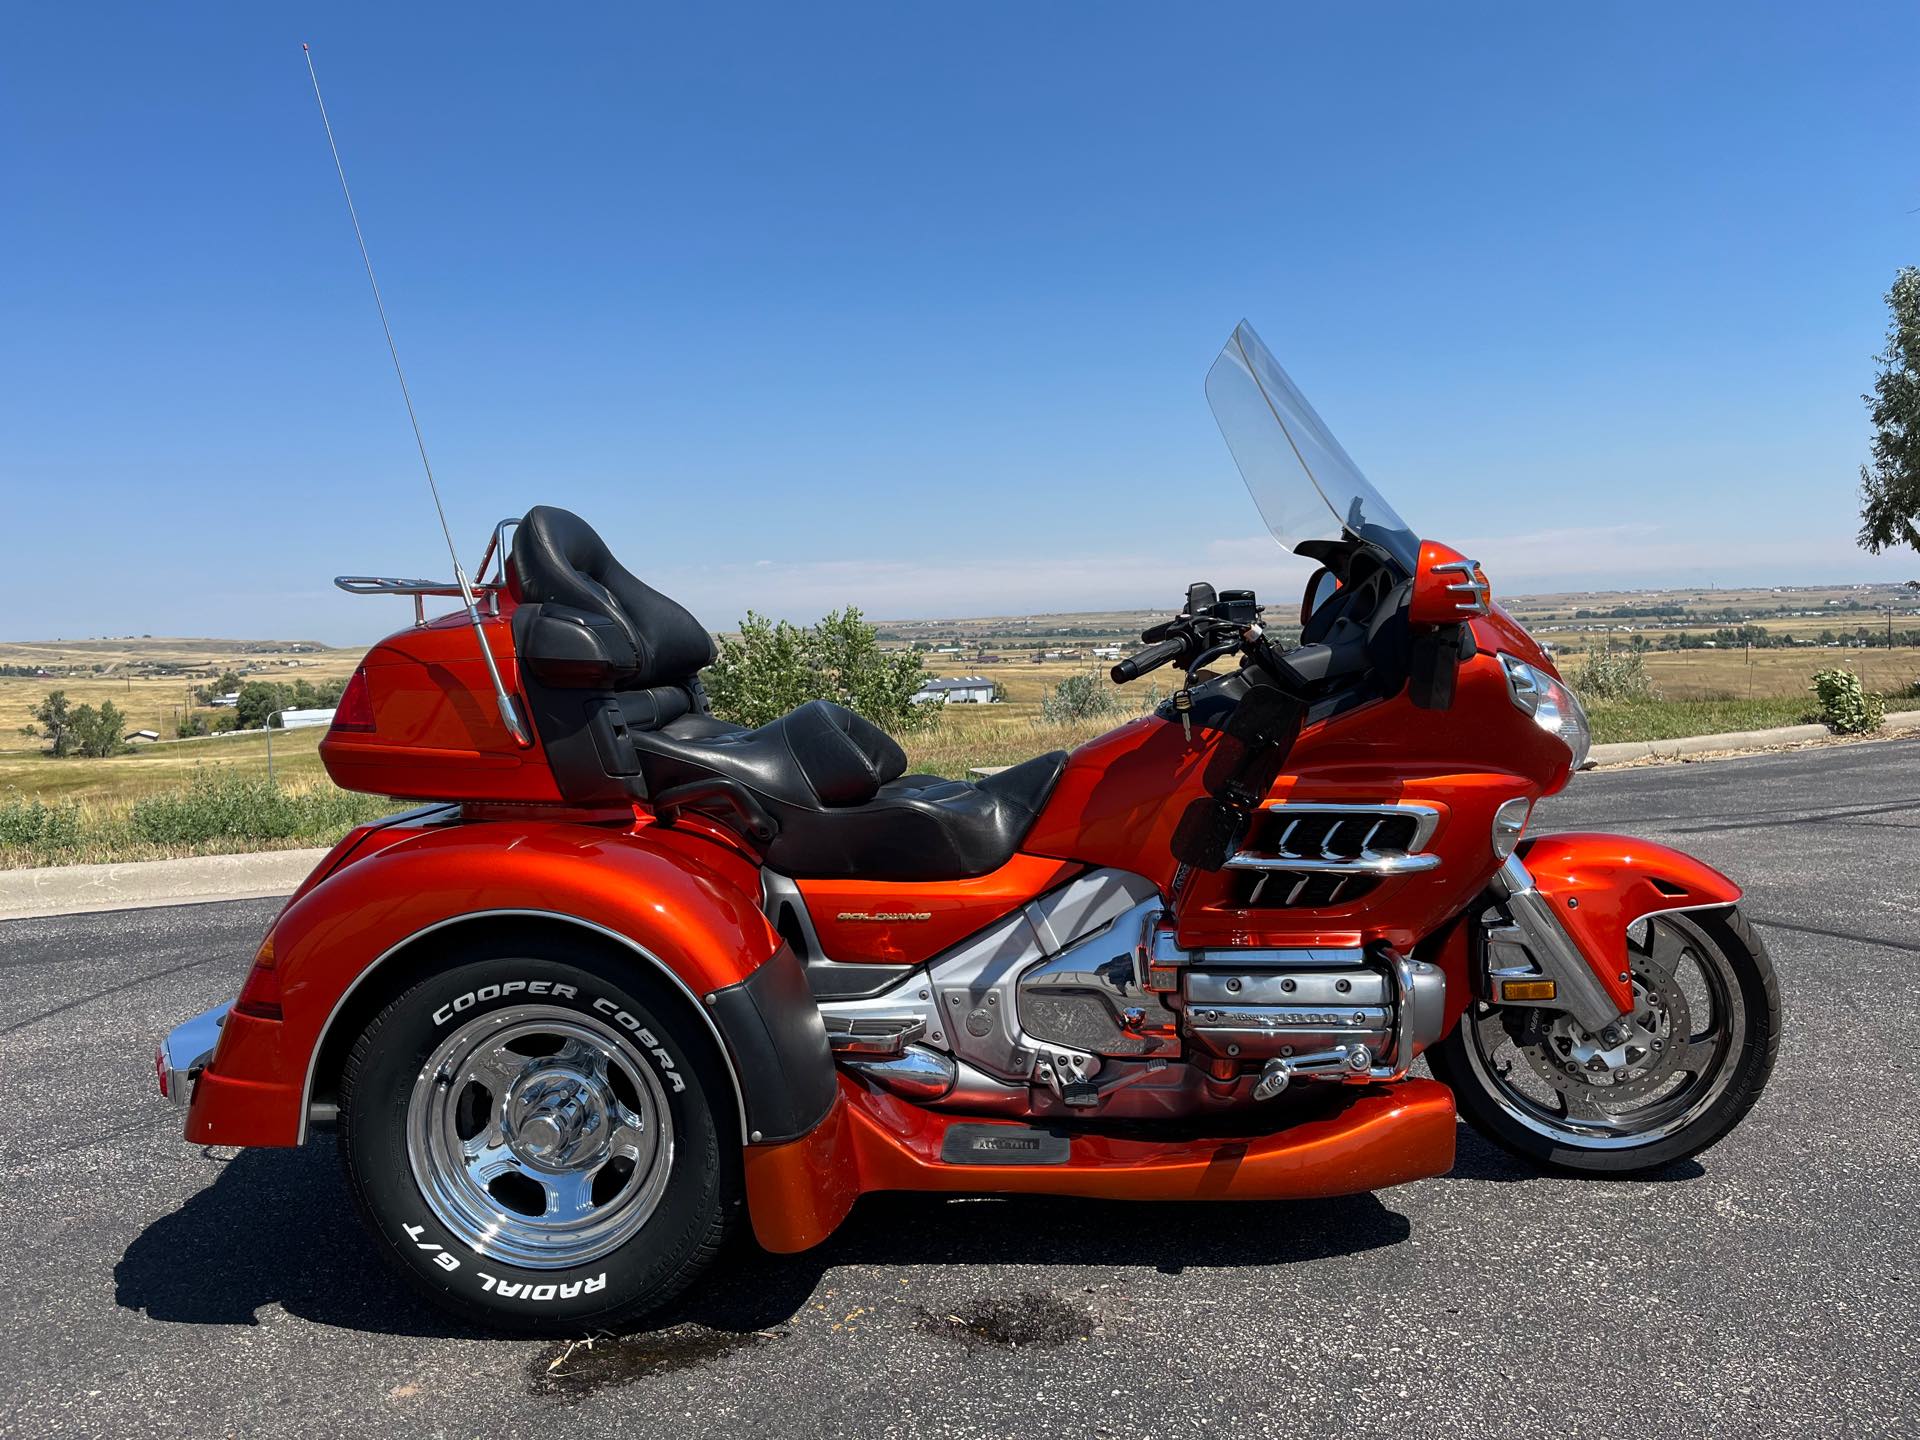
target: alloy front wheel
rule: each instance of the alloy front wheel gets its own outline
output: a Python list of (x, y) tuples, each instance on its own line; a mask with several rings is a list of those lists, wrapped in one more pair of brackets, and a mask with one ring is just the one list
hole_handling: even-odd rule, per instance
[(1563, 1011), (1475, 1003), (1429, 1058), (1435, 1074), (1454, 1089), (1461, 1112), (1483, 1133), (1512, 1151), (1562, 1169), (1619, 1174), (1651, 1170), (1704, 1149), (1725, 1135), (1755, 1103), (1771, 1071), (1779, 1035), (1778, 988), (1767, 953), (1737, 910), (1699, 914), (1656, 914), (1631, 927), (1627, 949), (1634, 997), (1631, 1010), (1598, 1034), (1588, 1032)]

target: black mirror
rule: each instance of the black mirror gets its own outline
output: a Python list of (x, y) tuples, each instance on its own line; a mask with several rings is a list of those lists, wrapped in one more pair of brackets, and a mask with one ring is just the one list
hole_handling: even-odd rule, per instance
[(1309, 580), (1303, 598), (1301, 610), (1301, 622), (1304, 626), (1312, 617), (1338, 590), (1339, 582), (1331, 569), (1322, 566)]

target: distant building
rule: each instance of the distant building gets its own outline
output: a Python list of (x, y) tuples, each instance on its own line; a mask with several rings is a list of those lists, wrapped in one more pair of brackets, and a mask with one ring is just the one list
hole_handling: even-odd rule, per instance
[(967, 677), (934, 679), (926, 682), (911, 698), (914, 703), (976, 704), (993, 704), (993, 682), (983, 677)]
[(279, 712), (282, 726), (287, 729), (308, 728), (331, 725), (335, 714), (335, 709), (330, 707), (322, 709), (289, 709)]
[(215, 696), (209, 703), (213, 708), (236, 708), (240, 699), (238, 692)]

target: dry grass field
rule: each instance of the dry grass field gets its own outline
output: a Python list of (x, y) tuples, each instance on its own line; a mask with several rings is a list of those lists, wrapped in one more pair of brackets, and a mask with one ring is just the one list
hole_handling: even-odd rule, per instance
[(150, 729), (171, 737), (194, 690), (231, 668), (245, 680), (305, 680), (317, 684), (349, 675), (364, 651), (320, 646), (311, 642), (130, 638), (117, 640), (36, 643), (0, 642), (0, 669), (46, 669), (47, 675), (0, 674), (0, 751), (31, 745), (18, 733), (50, 690), (64, 690), (75, 706), (110, 701), (127, 717), (127, 730)]

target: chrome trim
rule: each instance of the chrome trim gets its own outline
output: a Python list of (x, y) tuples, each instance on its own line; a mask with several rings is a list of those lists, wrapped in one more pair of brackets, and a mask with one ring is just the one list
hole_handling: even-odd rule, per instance
[(895, 1094), (911, 1100), (929, 1102), (944, 1098), (955, 1089), (959, 1071), (957, 1063), (951, 1056), (924, 1045), (913, 1044), (891, 1058), (839, 1052), (836, 1057), (845, 1068)]
[(1491, 847), (1495, 856), (1503, 861), (1511, 857), (1529, 821), (1533, 802), (1528, 796), (1520, 795), (1505, 801), (1496, 809), (1491, 827)]
[(852, 1056), (881, 1058), (898, 1057), (905, 1053), (912, 1041), (917, 1040), (927, 1032), (927, 1020), (920, 1015), (886, 1016), (830, 1016), (824, 1016), (830, 1048), (836, 1058)]
[(1436, 806), (1415, 802), (1332, 802), (1276, 800), (1263, 803), (1262, 809), (1278, 812), (1289, 812), (1301, 815), (1318, 814), (1353, 815), (1385, 812), (1400, 815), (1410, 815), (1416, 819), (1416, 829), (1409, 843), (1416, 851), (1430, 839), (1439, 822), (1440, 812)]
[(356, 990), (391, 957), (420, 939), (449, 926), (476, 920), (507, 917), (552, 920), (595, 932), (628, 948), (653, 965), (686, 999), (701, 1018), (714, 1041), (732, 1085), (743, 1144), (750, 1136), (741, 1081), (730, 1051), (708, 1009), (686, 982), (657, 956), (627, 936), (602, 925), (570, 915), (533, 909), (511, 908), (470, 912), (445, 918), (396, 942), (360, 971), (333, 1004), (310, 1049), (303, 1085), (296, 1144), (306, 1143), (318, 1061), (334, 1021)]
[(1589, 1031), (1597, 1034), (1623, 1014), (1561, 922), (1551, 903), (1536, 889), (1531, 874), (1517, 854), (1506, 859), (1490, 886), (1502, 900), (1513, 925), (1542, 977), (1555, 980), (1558, 993), (1553, 1008), (1564, 1009)]
[(1347, 860), (1334, 860), (1282, 855), (1276, 856), (1236, 853), (1225, 862), (1226, 868), (1246, 870), (1307, 872), (1349, 875), (1386, 876), (1424, 872), (1437, 867), (1441, 862), (1439, 855), (1389, 853)]
[[(1224, 865), (1228, 869), (1382, 877), (1424, 872), (1439, 867), (1441, 857), (1422, 851), (1439, 823), (1440, 811), (1434, 806), (1409, 802), (1354, 803), (1270, 801), (1261, 808), (1276, 815), (1298, 817), (1280, 834), (1278, 854), (1241, 850), (1228, 857)], [(1382, 818), (1362, 840), (1360, 854), (1351, 858), (1332, 855), (1323, 844), (1319, 856), (1290, 851), (1286, 848), (1298, 820), (1317, 815), (1343, 817), (1377, 815)], [(1371, 849), (1373, 838), (1387, 818), (1411, 817), (1416, 825), (1405, 850), (1376, 851)]]
[(170, 1030), (160, 1044), (157, 1059), (166, 1079), (165, 1097), (174, 1107), (184, 1110), (190, 1106), (195, 1080), (211, 1060), (224, 1021), (232, 1006), (231, 1001), (200, 1014)]
[[(441, 596), (449, 598), (463, 598), (457, 582), (411, 578), (350, 575), (334, 577), (334, 585), (347, 593), (361, 595), (392, 595)], [(499, 589), (503, 582), (474, 583), (474, 592)]]
[(1463, 581), (1447, 585), (1446, 590), (1450, 593), (1471, 595), (1473, 599), (1456, 601), (1455, 609), (1463, 613), (1485, 615), (1490, 613), (1488, 598), (1490, 594), (1490, 584), (1477, 576), (1483, 573), (1479, 561), (1463, 560), (1439, 563), (1429, 567), (1430, 573), (1437, 575), (1458, 574), (1465, 577)]

